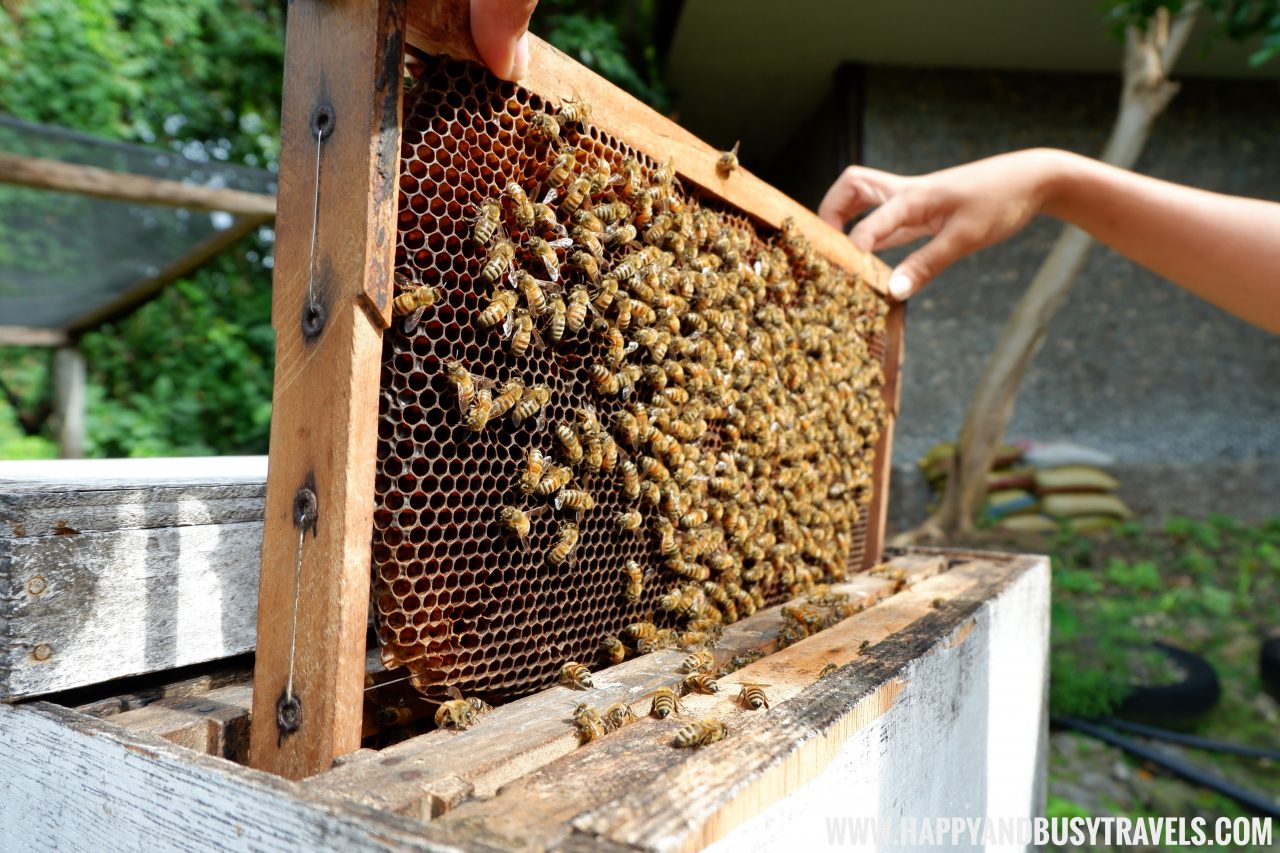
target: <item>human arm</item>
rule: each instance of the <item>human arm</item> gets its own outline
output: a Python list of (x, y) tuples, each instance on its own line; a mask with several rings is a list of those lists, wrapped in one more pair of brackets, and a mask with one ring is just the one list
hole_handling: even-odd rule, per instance
[(472, 38), (481, 57), (493, 73), (504, 79), (514, 81), (523, 77), (527, 70), (530, 56), (528, 33), (528, 24), (538, 0), (470, 0), (470, 9)]
[(1074, 224), (1122, 254), (1235, 315), (1272, 332), (1280, 332), (1280, 204), (1213, 193), (1153, 179), (1062, 151), (1032, 148), (917, 177), (903, 177), (851, 166), (829, 190), (818, 213), (836, 227), (871, 206), (880, 206), (854, 228), (849, 237), (864, 251), (888, 249), (930, 234), (935, 236), (900, 263), (891, 279), (891, 292), (900, 299), (909, 296), (959, 258), (1012, 236), (1040, 212)]

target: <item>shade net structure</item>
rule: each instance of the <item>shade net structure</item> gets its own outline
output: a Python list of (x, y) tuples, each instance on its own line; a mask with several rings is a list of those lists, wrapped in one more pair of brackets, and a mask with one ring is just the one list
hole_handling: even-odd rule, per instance
[[(190, 210), (172, 206), (105, 199), (82, 194), (0, 183), (0, 326), (79, 332), (132, 307), (166, 282), (259, 224), (221, 211)], [(274, 194), (276, 178), (273, 173), (211, 159), (202, 148), (180, 153), (108, 141), (75, 132), (0, 116), (0, 154), (51, 160), (204, 187)]]

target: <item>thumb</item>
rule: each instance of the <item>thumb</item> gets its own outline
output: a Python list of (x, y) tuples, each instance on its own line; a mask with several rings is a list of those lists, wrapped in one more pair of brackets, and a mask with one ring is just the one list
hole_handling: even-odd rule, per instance
[(903, 260), (892, 272), (888, 285), (890, 295), (900, 301), (907, 299), (965, 254), (965, 243), (957, 228), (945, 228), (939, 234)]

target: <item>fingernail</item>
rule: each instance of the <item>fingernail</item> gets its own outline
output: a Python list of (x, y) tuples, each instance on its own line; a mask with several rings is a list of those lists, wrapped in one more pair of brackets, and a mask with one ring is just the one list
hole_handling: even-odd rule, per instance
[(896, 299), (903, 300), (910, 296), (914, 289), (914, 285), (910, 277), (903, 273), (899, 272), (895, 272), (891, 275), (888, 285), (889, 292)]
[(516, 45), (511, 75), (513, 81), (523, 78), (527, 72), (530, 60), (529, 34), (526, 32), (521, 36)]

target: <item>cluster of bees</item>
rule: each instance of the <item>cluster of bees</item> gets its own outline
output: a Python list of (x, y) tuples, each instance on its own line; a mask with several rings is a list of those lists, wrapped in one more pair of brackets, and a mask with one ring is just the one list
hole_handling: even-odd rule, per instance
[[(717, 660), (710, 649), (700, 649), (689, 653), (679, 666), (684, 675), (678, 689), (668, 686), (659, 687), (652, 696), (649, 715), (662, 720), (680, 711), (679, 697), (690, 693), (717, 694), (721, 688), (712, 674)], [(602, 713), (586, 703), (580, 703), (574, 708), (573, 720), (580, 742), (586, 744), (613, 732), (638, 719), (630, 704), (618, 702), (611, 705)], [(717, 720), (705, 719), (691, 722), (676, 733), (672, 745), (683, 748), (698, 747), (723, 739), (729, 731), (724, 723)], [(593, 687), (590, 671), (581, 663), (568, 662), (561, 668), (560, 682), (575, 689), (585, 690)], [(753, 710), (769, 707), (763, 684), (743, 683), (737, 700), (743, 707)], [(751, 653), (733, 658), (735, 668), (758, 658), (763, 653)], [(650, 623), (637, 623), (629, 627), (635, 633), (651, 633), (656, 628)], [(727, 667), (722, 667), (721, 672), (733, 671)]]
[[(707, 649), (725, 626), (781, 598), (798, 596), (846, 575), (858, 525), (872, 497), (872, 468), (886, 413), (880, 390), (885, 376), (869, 342), (884, 333), (887, 305), (873, 290), (819, 256), (791, 221), (765, 239), (742, 217), (724, 213), (682, 192), (671, 162), (656, 166), (622, 154), (599, 156), (584, 145), (591, 108), (579, 99), (566, 99), (555, 112), (526, 107), (516, 125), (541, 165), (523, 169), (524, 178), (498, 177), (495, 189), (465, 210), (478, 305), (470, 315), (485, 347), (505, 349), (513, 362), (541, 349), (582, 364), (589, 400), (569, 409), (550, 405), (557, 390), (538, 380), (484, 377), (484, 365), (450, 356), (439, 367), (463, 431), (478, 436), (506, 422), (548, 437), (524, 446), (494, 527), (527, 548), (535, 519), (554, 511), (551, 540), (539, 558), (555, 570), (576, 571), (582, 519), (608, 493), (620, 507), (607, 519), (634, 548), (617, 572), (616, 597), (649, 619), (601, 642), (602, 656), (613, 663), (660, 648)], [(393, 311), (409, 334), (446, 294), (436, 283), (397, 272)], [(680, 689), (715, 693), (715, 679), (751, 661), (747, 654), (707, 670), (688, 671)], [(484, 711), (452, 693), (441, 726), (470, 726)], [(802, 611), (787, 619), (788, 643), (808, 634), (840, 608), (823, 605), (822, 620)], [(598, 734), (632, 719), (611, 707), (585, 728)], [(574, 686), (591, 672), (566, 663), (561, 677)], [(738, 167), (736, 146), (716, 163), (726, 177)]]
[[(871, 496), (871, 465), (884, 418), (881, 369), (866, 341), (884, 330), (885, 302), (817, 255), (790, 221), (773, 244), (764, 244), (751, 230), (681, 196), (670, 163), (650, 172), (630, 157), (615, 171), (604, 158), (582, 159), (574, 147), (555, 148), (564, 128), (587, 120), (589, 107), (569, 99), (555, 117), (535, 111), (528, 131), (547, 144), (549, 167), (541, 187), (508, 182), (501, 197), (483, 200), (472, 213), (472, 242), (485, 253), (478, 279), (490, 291), (476, 324), (499, 333), (513, 357), (556, 342), (586, 326), (604, 345), (602, 357), (588, 365), (594, 391), (615, 410), (607, 419), (590, 405), (578, 408), (572, 421), (545, 424), (556, 444), (554, 456), (529, 448), (517, 488), (526, 497), (545, 497), (557, 508), (582, 512), (594, 506), (593, 493), (578, 482), (579, 476), (608, 476), (633, 505), (613, 519), (621, 534), (647, 536), (657, 557), (646, 566), (632, 561), (618, 581), (629, 599), (639, 599), (647, 580), (657, 577), (667, 586), (660, 607), (675, 619), (731, 622), (758, 609), (773, 590), (801, 591), (846, 572), (854, 527)], [(539, 423), (552, 391), (545, 385), (483, 379), (457, 360), (444, 364), (464, 425), (476, 433), (502, 417)], [(440, 298), (437, 288), (401, 277), (394, 310), (412, 331), (422, 313)], [(571, 561), (579, 536), (576, 523), (561, 520), (545, 560), (556, 567)], [(523, 540), (530, 530), (530, 511), (514, 504), (502, 510), (501, 522)], [(506, 222), (528, 237), (519, 246), (506, 236)]]

